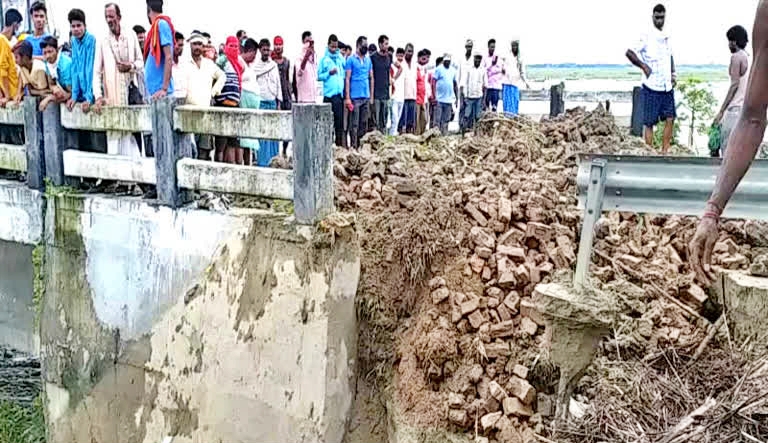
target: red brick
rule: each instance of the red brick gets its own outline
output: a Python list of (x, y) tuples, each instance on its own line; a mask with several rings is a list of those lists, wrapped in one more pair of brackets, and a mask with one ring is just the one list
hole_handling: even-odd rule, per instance
[(496, 249), (497, 252), (512, 258), (516, 260), (523, 261), (526, 259), (525, 250), (522, 248), (503, 245), (498, 245)]
[(527, 406), (521, 402), (518, 398), (512, 397), (508, 397), (504, 400), (503, 405), (504, 413), (508, 416), (512, 416), (512, 415), (523, 418), (528, 418), (533, 416), (533, 411), (531, 407)]
[(479, 256), (481, 258), (486, 260), (490, 258), (493, 252), (490, 248), (479, 246), (475, 248), (475, 254)]
[(507, 397), (506, 391), (495, 381), (491, 381), (489, 385), (490, 393), (492, 397), (501, 402)]
[(504, 198), (500, 198), (498, 203), (499, 209), (499, 217), (500, 221), (504, 223), (508, 223), (511, 221), (512, 213), (512, 202), (508, 199)]
[(513, 370), (513, 374), (518, 377), (524, 380), (528, 378), (529, 369), (526, 367), (522, 365), (516, 364)]
[(504, 301), (504, 305), (511, 311), (512, 315), (516, 315), (519, 312), (521, 301), (519, 294), (515, 291), (513, 291), (508, 294)]
[(482, 272), (483, 268), (486, 264), (485, 260), (484, 260), (475, 254), (469, 260), (469, 264), (471, 268), (474, 273), (479, 274)]
[(461, 409), (451, 409), (449, 412), (449, 421), (453, 424), (462, 427), (466, 426), (468, 418), (468, 415), (466, 411)]
[(470, 239), (474, 244), (475, 246), (484, 247), (488, 248), (493, 250), (496, 246), (496, 241), (495, 234), (485, 229), (478, 227), (473, 227), (470, 231)]
[(492, 429), (498, 420), (503, 416), (503, 412), (495, 412), (483, 416), (480, 420), (481, 428), (486, 431)]
[(432, 292), (432, 298), (433, 304), (439, 304), (443, 302), (449, 298), (450, 293), (448, 289), (444, 287), (441, 287)]
[(428, 284), (430, 289), (434, 290), (438, 288), (440, 288), (446, 286), (446, 280), (442, 277), (436, 277), (432, 279), (431, 279)]
[(479, 308), (480, 301), (478, 297), (474, 297), (466, 301), (461, 304), (461, 312), (463, 316), (465, 316), (475, 311)]
[(469, 203), (465, 206), (465, 210), (480, 226), (484, 227), (487, 226), (488, 222), (487, 218), (473, 205)]
[(510, 357), (512, 353), (510, 347), (508, 343), (501, 341), (487, 344), (484, 345), (486, 354), (489, 358)]
[(528, 318), (538, 325), (543, 327), (546, 323), (543, 316), (541, 314), (536, 308), (535, 303), (529, 298), (523, 298), (520, 303), (520, 312), (524, 317)]
[(514, 321), (506, 321), (491, 326), (490, 331), (490, 336), (493, 338), (499, 338), (510, 337), (515, 334), (515, 329)]
[(526, 233), (527, 237), (532, 237), (538, 239), (542, 243), (548, 243), (552, 238), (553, 233), (552, 229), (548, 226), (544, 224), (540, 223), (528, 223), (526, 228)]
[(517, 286), (517, 281), (515, 276), (513, 272), (508, 272), (501, 275), (499, 279), (498, 283), (500, 287), (510, 289), (508, 288), (513, 288)]
[(522, 401), (526, 405), (532, 405), (536, 399), (536, 390), (525, 380), (516, 376), (512, 376), (506, 386), (509, 395), (516, 397)]
[(507, 307), (503, 304), (497, 307), (497, 312), (502, 322), (506, 322), (512, 320), (513, 316), (513, 315)]
[(521, 322), (520, 327), (523, 332), (531, 336), (535, 336), (538, 331), (538, 325), (530, 319), (526, 317), (524, 317)]
[(470, 314), (468, 318), (471, 326), (475, 329), (479, 329), (483, 324), (487, 322), (486, 318), (480, 310), (477, 310)]

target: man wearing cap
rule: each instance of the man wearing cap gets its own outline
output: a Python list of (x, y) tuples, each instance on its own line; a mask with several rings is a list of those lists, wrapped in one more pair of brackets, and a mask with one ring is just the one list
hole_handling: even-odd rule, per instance
[(464, 57), (458, 69), (459, 95), (460, 100), (459, 111), (459, 120), (460, 126), (465, 113), (466, 104), (465, 101), (465, 97), (466, 91), (464, 90), (465, 76), (469, 69), (472, 67), (473, 59), (472, 55), (473, 51), (474, 43), (472, 39), (467, 39), (465, 45), (465, 52)]
[[(211, 98), (221, 93), (226, 81), (226, 77), (223, 71), (211, 60), (204, 56), (208, 40), (200, 33), (193, 33), (188, 40), (191, 54), (191, 58), (183, 62), (185, 66), (183, 70), (187, 76), (185, 104), (194, 106), (207, 107), (211, 106)], [(213, 148), (213, 141), (210, 135), (196, 135), (196, 141), (198, 152), (198, 157), (203, 160), (211, 160), (210, 153)]]
[(456, 70), (451, 65), (451, 58), (450, 54), (445, 54), (442, 59), (442, 64), (436, 68), (434, 75), (436, 90), (437, 106), (434, 114), (436, 122), (435, 126), (439, 128), (442, 135), (446, 135), (448, 131), (448, 125), (451, 119), (454, 104), (458, 105), (458, 86)]

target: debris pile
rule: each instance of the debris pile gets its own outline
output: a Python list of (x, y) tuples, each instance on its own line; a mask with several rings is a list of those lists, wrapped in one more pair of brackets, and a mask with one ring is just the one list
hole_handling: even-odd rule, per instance
[[(484, 116), (473, 136), (443, 138), (430, 132), (422, 136), (386, 137), (376, 133), (365, 136), (361, 151), (337, 150), (335, 166), (337, 205), (341, 210), (357, 212), (363, 245), (363, 270), (358, 309), (362, 321), (359, 352), (364, 372), (394, 385), (395, 399), (411, 424), (423, 427), (448, 427), (501, 442), (533, 441), (534, 433), (543, 435), (554, 412), (554, 395), (559, 371), (548, 359), (544, 322), (531, 299), (537, 284), (564, 279), (575, 264), (580, 220), (577, 203), (575, 154), (589, 152), (653, 155), (640, 140), (624, 136), (608, 113), (599, 107), (595, 111), (574, 110), (559, 118), (538, 123), (522, 118)], [(660, 346), (693, 343), (701, 331), (696, 322), (708, 297), (686, 265), (686, 247), (695, 228), (695, 220), (689, 218), (610, 213), (599, 222), (591, 275), (604, 290), (616, 294), (622, 305), (623, 323), (604, 347), (606, 353), (642, 356)], [(755, 238), (768, 239), (768, 231), (744, 223), (728, 222), (715, 250), (715, 263), (728, 268), (747, 269), (754, 255)]]

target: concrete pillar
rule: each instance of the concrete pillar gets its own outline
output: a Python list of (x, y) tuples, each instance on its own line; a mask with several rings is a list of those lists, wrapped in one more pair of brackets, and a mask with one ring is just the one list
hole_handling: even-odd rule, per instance
[(61, 124), (61, 107), (57, 105), (47, 106), (42, 115), (43, 141), (44, 153), (45, 177), (49, 178), (52, 184), (56, 186), (70, 185), (77, 181), (66, 177), (64, 174), (63, 152), (66, 148), (66, 136), (65, 131)]
[(564, 98), (565, 88), (564, 90), (565, 85), (561, 82), (560, 84), (554, 85), (551, 87), (550, 94), (550, 117), (555, 117), (564, 113), (565, 111), (565, 103)]
[(43, 135), (43, 126), (42, 115), (38, 110), (38, 105), (39, 101), (37, 97), (26, 97), (23, 104), (24, 118), (25, 122), (24, 126), (26, 143), (27, 169), (26, 178), (28, 186), (33, 189), (42, 190), (44, 186), (45, 171)]
[(636, 136), (643, 136), (643, 112), (644, 104), (642, 98), (642, 89), (639, 87), (634, 87), (633, 89), (631, 123), (631, 135)]
[(157, 174), (157, 199), (160, 204), (174, 208), (181, 206), (188, 201), (187, 193), (178, 187), (177, 178), (177, 163), (179, 159), (186, 157), (192, 157), (192, 147), (186, 143), (182, 143), (182, 138), (174, 129), (173, 119), (176, 100), (167, 96), (166, 98), (151, 102), (151, 109), (153, 144)]
[(302, 224), (314, 224), (334, 211), (333, 168), (333, 118), (330, 104), (294, 104), (293, 111), (294, 178), (294, 204), (296, 221)]
[(752, 276), (741, 272), (724, 272), (722, 276), (723, 299), (726, 317), (731, 332), (738, 344), (749, 338), (759, 341), (768, 339), (768, 324), (766, 320), (768, 316), (768, 278)]

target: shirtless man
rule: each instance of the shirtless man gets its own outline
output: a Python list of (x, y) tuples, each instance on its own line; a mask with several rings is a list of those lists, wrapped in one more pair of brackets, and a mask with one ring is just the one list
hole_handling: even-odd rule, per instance
[(758, 6), (753, 29), (753, 67), (749, 78), (746, 95), (741, 115), (730, 138), (714, 189), (689, 248), (690, 263), (702, 283), (710, 285), (716, 280), (711, 265), (711, 260), (713, 249), (718, 238), (718, 226), (719, 218), (738, 185), (749, 168), (763, 139), (766, 126), (766, 112), (768, 108), (768, 0), (761, 0)]

